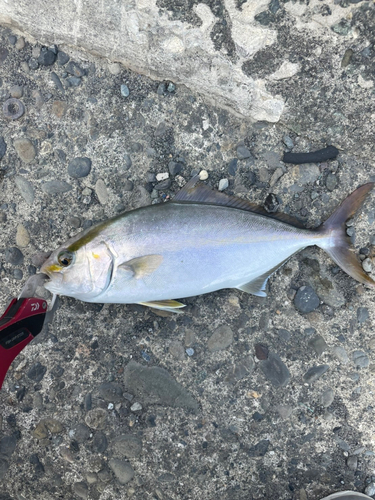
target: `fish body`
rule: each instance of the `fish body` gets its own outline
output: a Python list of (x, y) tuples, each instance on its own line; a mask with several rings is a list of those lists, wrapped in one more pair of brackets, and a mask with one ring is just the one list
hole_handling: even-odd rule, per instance
[(349, 250), (343, 227), (346, 219), (362, 202), (372, 185), (348, 198), (326, 223), (317, 230), (304, 229), (270, 217), (256, 210), (243, 200), (218, 193), (198, 184), (193, 178), (172, 202), (145, 207), (121, 214), (86, 231), (69, 240), (52, 254), (40, 270), (52, 279), (44, 286), (55, 294), (68, 295), (87, 302), (112, 303), (140, 303), (163, 309), (176, 310), (183, 305), (170, 299), (199, 295), (225, 288), (236, 288), (255, 295), (266, 296), (265, 287), (268, 277), (293, 255), (309, 245), (317, 245), (326, 250), (336, 262), (355, 278), (370, 285), (375, 284), (363, 271)]

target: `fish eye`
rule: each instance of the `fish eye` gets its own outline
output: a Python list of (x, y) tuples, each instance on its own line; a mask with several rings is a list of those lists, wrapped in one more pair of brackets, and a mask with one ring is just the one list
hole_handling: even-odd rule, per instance
[(68, 267), (73, 261), (74, 255), (72, 252), (66, 250), (61, 252), (60, 252), (58, 256), (58, 261), (60, 265), (64, 267)]

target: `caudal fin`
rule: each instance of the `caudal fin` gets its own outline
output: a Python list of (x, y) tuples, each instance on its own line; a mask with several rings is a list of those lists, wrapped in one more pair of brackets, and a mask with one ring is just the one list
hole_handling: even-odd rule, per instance
[(356, 213), (363, 203), (370, 190), (374, 187), (375, 183), (367, 183), (356, 190), (346, 198), (331, 216), (317, 230), (323, 235), (327, 237), (322, 240), (322, 243), (318, 245), (325, 250), (336, 263), (349, 275), (360, 282), (371, 286), (375, 286), (375, 281), (370, 278), (364, 271), (360, 263), (354, 253), (355, 249), (351, 243), (350, 239), (346, 234), (346, 226), (345, 222)]

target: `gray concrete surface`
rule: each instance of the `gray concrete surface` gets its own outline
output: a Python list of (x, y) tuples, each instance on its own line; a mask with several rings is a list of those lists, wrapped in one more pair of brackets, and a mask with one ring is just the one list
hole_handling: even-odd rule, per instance
[[(200, 499), (247, 500), (251, 499), (316, 500), (335, 491), (349, 489), (375, 494), (374, 459), (374, 294), (343, 274), (322, 251), (307, 249), (294, 258), (271, 279), (266, 300), (229, 290), (182, 300), (188, 305), (183, 316), (161, 316), (139, 306), (91, 305), (63, 297), (52, 324), (16, 359), (0, 393), (0, 499)], [(129, 208), (167, 200), (195, 171), (208, 170), (208, 183), (217, 189), (220, 180), (229, 179), (227, 191), (263, 204), (270, 192), (278, 196), (279, 210), (301, 218), (308, 227), (318, 226), (356, 186), (375, 179), (373, 164), (374, 122), (374, 7), (372, 3), (340, 4), (345, 21), (327, 38), (303, 31), (313, 20), (312, 6), (287, 1), (273, 14), (266, 5), (262, 23), (279, 23), (277, 43), (258, 51), (243, 67), (254, 80), (275, 72), (287, 57), (300, 68), (295, 76), (267, 84), (267, 92), (280, 96), (287, 105), (279, 123), (249, 122), (209, 103), (198, 94), (160, 74), (162, 84), (123, 68), (111, 68), (104, 59), (58, 45), (58, 59), (51, 67), (40, 64), (52, 56), (4, 27), (0, 32), (0, 104), (11, 96), (22, 100), (26, 110), (22, 117), (12, 121), (0, 113), (0, 214), (1, 310), (41, 263), (44, 254), (84, 227)], [(374, 194), (348, 228), (365, 265), (372, 267), (375, 221)], [(284, 150), (312, 151), (331, 143), (341, 150), (336, 161), (296, 166), (280, 162)], [(303, 315), (296, 297), (303, 286), (311, 287), (310, 300), (315, 309)], [(77, 158), (90, 158), (92, 168), (86, 176), (77, 178)], [(168, 172), (170, 181), (161, 186), (155, 175)], [(319, 3), (320, 15), (329, 18), (329, 4)], [(129, 96), (121, 95), (121, 85), (127, 85)], [(64, 60), (64, 48), (71, 61)]]

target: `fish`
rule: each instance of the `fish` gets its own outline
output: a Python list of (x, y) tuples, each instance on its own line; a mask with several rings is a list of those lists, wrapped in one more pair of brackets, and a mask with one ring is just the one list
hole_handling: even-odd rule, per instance
[(269, 278), (294, 255), (305, 248), (314, 245), (324, 250), (340, 268), (360, 283), (373, 287), (375, 283), (364, 271), (354, 252), (354, 248), (346, 234), (346, 221), (357, 212), (375, 183), (362, 185), (346, 198), (331, 216), (319, 228), (307, 229), (296, 220), (291, 221), (285, 214), (271, 214), (244, 199), (219, 192), (200, 182), (199, 176), (194, 176), (170, 201), (128, 211), (97, 224), (71, 238), (53, 252), (39, 270), (49, 278), (44, 285), (52, 294), (69, 296), (86, 302), (127, 304), (135, 303), (170, 312), (179, 312), (185, 306), (178, 299), (209, 293), (222, 289), (233, 288), (257, 296), (266, 297), (266, 285)]

